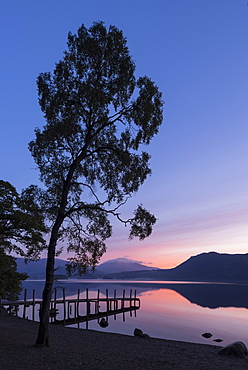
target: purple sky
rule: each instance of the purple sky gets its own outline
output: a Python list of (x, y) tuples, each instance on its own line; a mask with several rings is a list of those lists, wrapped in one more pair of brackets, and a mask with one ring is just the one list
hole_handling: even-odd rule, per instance
[(38, 173), (27, 147), (28, 142), (34, 138), (34, 128), (43, 126), (44, 122), (37, 100), (36, 79), (39, 73), (53, 70), (55, 64), (61, 58), (66, 45), (68, 31), (75, 32), (83, 22), (88, 27), (95, 21), (102, 20), (108, 25), (113, 24), (123, 31), (128, 41), (129, 48), (137, 67), (137, 76), (147, 75), (153, 79), (162, 91), (165, 103), (164, 122), (159, 134), (148, 149), (152, 156), (151, 162), (153, 174), (128, 204), (125, 211), (130, 212), (141, 202), (158, 217), (158, 221), (152, 236), (143, 242), (135, 240), (128, 242), (126, 229), (120, 225), (116, 225), (114, 236), (108, 243), (108, 251), (102, 260), (125, 256), (161, 267), (172, 267), (193, 255), (212, 250), (225, 253), (247, 253), (248, 241), (248, 79), (248, 8), (246, 0), (106, 0), (72, 0), (68, 1), (58, 0), (2, 0), (0, 9), (1, 45), (1, 111), (0, 160), (1, 178), (12, 183), (19, 190), (33, 183), (38, 183)]

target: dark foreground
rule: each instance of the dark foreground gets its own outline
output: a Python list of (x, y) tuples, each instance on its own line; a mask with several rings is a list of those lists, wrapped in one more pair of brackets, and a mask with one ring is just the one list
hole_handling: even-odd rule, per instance
[(219, 346), (205, 345), (151, 338), (151, 339), (88, 330), (68, 328), (57, 326), (50, 326), (51, 348), (35, 348), (33, 345), (36, 339), (38, 323), (14, 317), (0, 317), (0, 368), (9, 370), (50, 369), (56, 370), (69, 369), (91, 369), (99, 370), (104, 369), (108, 370), (115, 369), (135, 369), (139, 370), (148, 369), (208, 369), (218, 370), (222, 369), (230, 370), (248, 369), (248, 359), (242, 359), (218, 355)]

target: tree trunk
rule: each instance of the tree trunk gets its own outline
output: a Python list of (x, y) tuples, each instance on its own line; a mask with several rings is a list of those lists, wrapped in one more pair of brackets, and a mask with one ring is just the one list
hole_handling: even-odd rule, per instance
[(42, 304), (40, 308), (40, 314), (39, 312), (40, 321), (39, 326), (38, 335), (35, 346), (40, 347), (45, 347), (45, 346), (49, 347), (49, 328), (50, 306), (53, 286), (54, 276), (55, 254), (56, 247), (58, 236), (58, 232), (61, 225), (63, 221), (63, 217), (60, 213), (57, 218), (57, 219), (53, 227), (48, 248), (46, 270), (46, 279), (44, 288), (42, 296)]
[(54, 277), (55, 254), (58, 237), (59, 230), (63, 222), (65, 216), (64, 214), (67, 202), (68, 193), (70, 188), (72, 176), (78, 163), (82, 160), (85, 153), (85, 148), (81, 154), (74, 161), (70, 167), (68, 173), (67, 178), (63, 186), (63, 188), (60, 205), (56, 220), (52, 229), (51, 235), (48, 248), (47, 260), (46, 271), (46, 280), (45, 285), (42, 296), (42, 305), (40, 309), (40, 321), (39, 326), (38, 335), (35, 346), (42, 347), (49, 346), (49, 327), (50, 305), (52, 293)]

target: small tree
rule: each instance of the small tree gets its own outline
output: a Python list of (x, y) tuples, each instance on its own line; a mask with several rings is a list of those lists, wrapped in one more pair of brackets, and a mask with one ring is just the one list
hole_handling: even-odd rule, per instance
[(7, 181), (0, 180), (0, 246), (9, 252), (15, 252), (24, 257), (38, 258), (40, 251), (46, 248), (46, 243), (42, 235), (47, 232), (47, 229), (44, 222), (44, 216), (39, 205), (39, 201), (41, 192), (36, 186), (31, 186), (23, 190), (19, 195), (14, 187)]
[(17, 273), (17, 265), (14, 257), (5, 254), (4, 249), (0, 247), (0, 296), (4, 299), (10, 300), (14, 300), (18, 299), (18, 297), (22, 289), (21, 282), (29, 277), (26, 273)]
[(48, 248), (46, 275), (38, 336), (36, 344), (40, 346), (49, 345), (48, 325), (49, 321), (49, 311), (54, 275), (54, 263), (58, 242), (62, 241), (67, 244), (67, 250), (75, 252), (75, 257), (71, 258), (72, 268), (78, 267), (81, 272), (88, 266), (95, 266), (106, 249), (105, 240), (111, 236), (112, 228), (109, 218), (110, 214), (130, 227), (130, 238), (138, 236), (141, 240), (150, 235), (156, 218), (139, 204), (133, 216), (126, 220), (122, 219), (120, 209), (140, 186), (151, 172), (149, 165), (150, 155), (141, 149), (141, 145), (148, 145), (162, 123), (162, 105), (161, 94), (155, 84), (146, 76), (136, 80), (134, 75), (135, 65), (131, 58), (122, 32), (113, 26), (107, 29), (101, 21), (87, 29), (83, 24), (76, 35), (68, 34), (68, 50), (61, 61), (57, 63), (54, 72), (40, 74), (37, 81), (38, 86), (39, 102), (47, 123), (42, 130), (36, 129), (36, 139), (30, 143), (29, 148), (38, 166), (41, 179), (47, 187), (46, 196), (42, 200), (51, 224), (51, 232)]

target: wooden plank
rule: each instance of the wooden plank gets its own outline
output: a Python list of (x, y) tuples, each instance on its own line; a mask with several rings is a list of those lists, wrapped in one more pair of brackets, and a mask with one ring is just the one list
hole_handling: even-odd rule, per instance
[[(43, 300), (39, 299), (34, 301), (33, 300), (29, 300), (23, 301), (25, 300), (15, 301), (1, 301), (1, 306), (7, 306), (11, 305), (15, 306), (20, 305), (25, 305), (30, 306), (34, 304), (41, 304)], [(51, 301), (52, 303), (61, 304), (68, 301), (72, 303), (76, 302), (81, 303), (89, 302), (93, 303), (98, 301), (101, 302), (106, 302), (106, 299), (104, 298), (100, 298), (99, 300), (92, 298), (91, 298), (87, 300), (85, 299), (71, 299), (67, 300), (61, 299), (56, 300), (56, 301), (52, 299)], [(110, 300), (115, 301), (123, 301), (123, 298), (109, 298)], [(139, 302), (141, 300), (138, 298), (132, 298), (131, 301)], [(130, 302), (130, 298), (126, 298), (128, 297), (124, 298), (125, 302)]]

